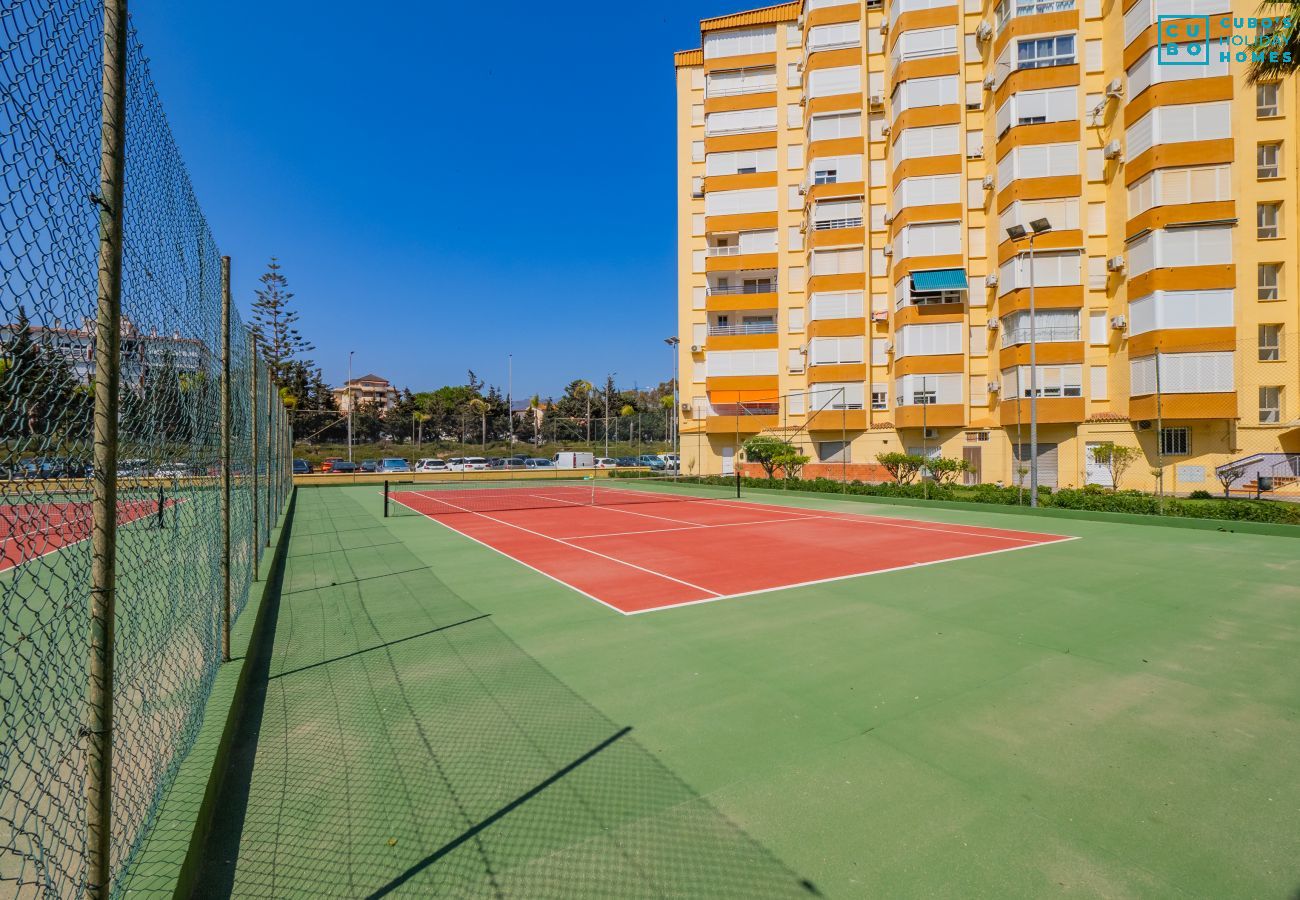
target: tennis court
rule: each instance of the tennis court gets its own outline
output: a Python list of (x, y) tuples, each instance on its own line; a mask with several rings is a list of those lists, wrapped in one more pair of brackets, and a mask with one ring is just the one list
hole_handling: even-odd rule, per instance
[(388, 512), (418, 513), (626, 615), (733, 598), (789, 588), (1035, 547), (1074, 539), (1056, 535), (793, 508), (727, 497), (718, 489), (700, 491), (690, 484), (667, 479), (585, 479), (534, 481), (514, 480), (392, 485), (386, 495)]
[[(25, 494), (20, 498), (0, 502), (0, 572), (55, 552), (90, 538), (94, 526), (89, 491), (73, 493), (52, 493), (46, 496)], [(176, 501), (151, 497), (143, 499), (127, 499), (118, 501), (117, 523), (123, 525), (150, 517), (156, 518)]]

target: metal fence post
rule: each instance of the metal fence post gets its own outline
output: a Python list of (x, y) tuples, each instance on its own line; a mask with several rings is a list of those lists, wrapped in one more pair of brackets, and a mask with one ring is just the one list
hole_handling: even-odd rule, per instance
[(221, 260), (221, 333), (220, 429), (220, 513), (222, 521), (222, 660), (228, 662), (231, 658), (230, 638), (232, 611), (231, 557), (231, 344), (230, 256), (223, 256)]
[(127, 31), (127, 0), (104, 0), (101, 105), (101, 156), (100, 165), (98, 275), (93, 418), (93, 527), (90, 602), (88, 710), (86, 726), (86, 813), (87, 895), (94, 900), (106, 899), (111, 892), (112, 760), (116, 551), (119, 359), (122, 279)]
[(274, 401), (276, 393), (272, 369), (268, 366), (266, 370), (267, 463), (267, 477), (265, 481), (265, 524), (264, 545), (270, 548), (272, 523), (273, 473), (272, 465), (279, 453), (275, 440), (277, 433), (275, 426)]
[(251, 433), (250, 437), (251, 465), (251, 495), (252, 513), (250, 525), (251, 529), (251, 558), (254, 581), (259, 579), (259, 563), (261, 544), (259, 535), (260, 523), (259, 496), (259, 461), (258, 396), (259, 392), (258, 373), (258, 349), (256, 335), (250, 332), (249, 336), (250, 376), (250, 401), (249, 405)]

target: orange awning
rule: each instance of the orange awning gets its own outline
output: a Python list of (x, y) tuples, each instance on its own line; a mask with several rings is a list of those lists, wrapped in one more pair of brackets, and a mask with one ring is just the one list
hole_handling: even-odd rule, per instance
[(779, 403), (780, 397), (773, 390), (713, 390), (708, 392), (709, 401), (714, 404), (754, 403)]

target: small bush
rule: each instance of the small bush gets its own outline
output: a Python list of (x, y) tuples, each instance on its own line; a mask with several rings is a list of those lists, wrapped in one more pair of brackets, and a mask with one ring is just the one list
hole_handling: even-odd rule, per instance
[(1202, 489), (1193, 491), (1189, 494), (1189, 499), (1196, 500), (1209, 500), (1213, 499), (1212, 495), (1209, 492)]

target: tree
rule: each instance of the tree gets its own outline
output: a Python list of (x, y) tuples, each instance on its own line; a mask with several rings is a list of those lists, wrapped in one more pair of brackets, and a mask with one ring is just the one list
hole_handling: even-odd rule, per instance
[(471, 412), (480, 417), (482, 429), (482, 445), (486, 451), (487, 439), (487, 416), (490, 406), (485, 400), (479, 397), (475, 397), (469, 401), (468, 407)]
[(809, 462), (810, 457), (800, 453), (791, 445), (787, 445), (787, 449), (780, 452), (772, 457), (772, 462), (785, 473), (785, 477), (792, 480), (799, 478), (803, 466)]
[(1141, 451), (1137, 448), (1123, 445), (1118, 445), (1110, 441), (1096, 444), (1091, 450), (1093, 461), (1107, 469), (1110, 474), (1113, 488), (1118, 490), (1123, 474), (1139, 456)]
[(876, 458), (878, 463), (900, 484), (910, 484), (927, 462), (926, 458), (920, 455), (897, 452), (879, 453)]
[(1216, 469), (1216, 476), (1223, 487), (1225, 498), (1229, 497), (1231, 486), (1245, 475), (1247, 468), (1245, 465), (1234, 464)]
[(787, 441), (772, 435), (759, 434), (747, 439), (742, 446), (745, 460), (759, 465), (764, 471), (769, 480), (774, 479), (776, 469), (782, 467), (783, 462), (793, 462), (790, 458), (792, 454), (797, 455), (794, 447)]
[(1256, 18), (1272, 21), (1273, 27), (1263, 32), (1261, 41), (1251, 48), (1252, 62), (1246, 73), (1248, 83), (1252, 85), (1279, 81), (1300, 71), (1300, 0), (1266, 0), (1259, 8)]
[(928, 461), (927, 466), (937, 484), (951, 484), (956, 482), (959, 477), (972, 470), (971, 464), (966, 459), (959, 459), (939, 457)]
[[(284, 383), (291, 363), (313, 351), (315, 347), (301, 335), (297, 327), (300, 314), (289, 305), (295, 295), (287, 290), (287, 282), (276, 257), (271, 257), (267, 271), (259, 280), (263, 286), (256, 291), (256, 299), (252, 306), (252, 330), (272, 378), (278, 383)], [(301, 363), (310, 369), (313, 363), (304, 359)]]

